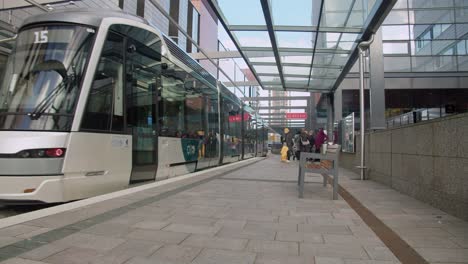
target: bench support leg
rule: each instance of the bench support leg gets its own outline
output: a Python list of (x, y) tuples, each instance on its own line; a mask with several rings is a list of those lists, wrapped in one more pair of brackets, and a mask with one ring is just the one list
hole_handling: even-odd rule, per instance
[(338, 187), (339, 189), (338, 182), (338, 172), (336, 172), (333, 179), (333, 200), (337, 200), (338, 198)]

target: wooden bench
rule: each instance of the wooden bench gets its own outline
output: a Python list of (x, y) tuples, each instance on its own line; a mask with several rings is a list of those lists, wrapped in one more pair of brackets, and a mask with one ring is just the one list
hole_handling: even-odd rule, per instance
[(328, 175), (333, 175), (333, 200), (338, 199), (338, 184), (339, 154), (341, 149), (340, 145), (328, 145), (326, 154), (312, 153), (301, 152), (300, 157), (298, 179), (299, 194), (299, 198), (303, 198), (304, 187), (305, 181), (305, 173), (314, 173), (321, 174), (323, 178), (323, 184), (324, 188), (327, 185)]

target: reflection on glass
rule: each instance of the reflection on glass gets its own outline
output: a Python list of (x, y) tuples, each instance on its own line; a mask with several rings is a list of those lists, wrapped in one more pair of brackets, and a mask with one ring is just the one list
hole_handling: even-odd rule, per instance
[(270, 47), (271, 49), (271, 44), (268, 32), (264, 31), (234, 31), (234, 34), (237, 38), (241, 46), (248, 47)]
[[(234, 1), (230, 0), (216, 0), (219, 6), (227, 20), (230, 25), (266, 25), (261, 4), (260, 1), (244, 0), (238, 0)], [(241, 12), (239, 12), (239, 7), (243, 7)]]
[(355, 152), (354, 141), (355, 134), (354, 123), (355, 123), (354, 116), (354, 112), (344, 118), (343, 121), (341, 134), (342, 138), (342, 151), (345, 152), (349, 153), (353, 153)]
[(288, 47), (293, 48), (297, 47), (306, 48), (312, 48), (313, 46), (315, 34), (311, 32), (292, 32), (276, 31), (276, 35), (278, 44), (278, 47)]
[(382, 26), (382, 32), (383, 40), (408, 40), (409, 38), (409, 30), (408, 25), (403, 25), (399, 26)]

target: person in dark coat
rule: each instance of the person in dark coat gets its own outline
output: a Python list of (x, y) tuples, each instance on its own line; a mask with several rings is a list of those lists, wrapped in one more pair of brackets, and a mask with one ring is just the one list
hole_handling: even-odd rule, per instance
[(308, 139), (308, 134), (306, 130), (304, 129), (302, 129), (299, 136), (299, 151), (297, 157), (298, 155), (298, 161), (300, 158), (300, 153), (303, 152), (308, 152), (310, 148), (310, 142)]
[(320, 128), (318, 133), (317, 134), (315, 138), (315, 143), (316, 153), (320, 153), (321, 146), (328, 140), (328, 138), (323, 129), (324, 128)]
[(309, 145), (309, 149), (308, 152), (314, 152), (315, 136), (314, 130), (310, 130), (308, 135), (308, 139), (310, 143)]

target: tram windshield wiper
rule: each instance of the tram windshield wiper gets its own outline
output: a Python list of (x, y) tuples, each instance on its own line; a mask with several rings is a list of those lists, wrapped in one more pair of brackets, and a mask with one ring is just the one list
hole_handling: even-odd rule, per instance
[(56, 96), (62, 92), (73, 80), (73, 75), (69, 76), (66, 69), (62, 62), (55, 60), (50, 60), (37, 65), (31, 70), (31, 74), (37, 73), (43, 71), (56, 71), (62, 78), (62, 82), (58, 85), (38, 104), (33, 111), (27, 114), (32, 120), (36, 120), (40, 118), (45, 111), (49, 108)]

